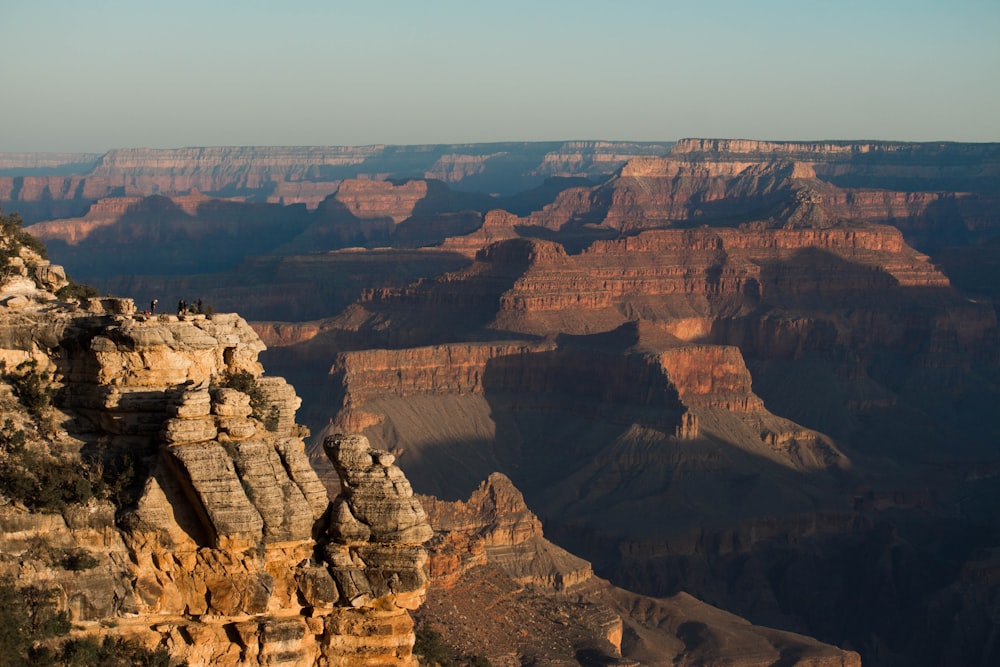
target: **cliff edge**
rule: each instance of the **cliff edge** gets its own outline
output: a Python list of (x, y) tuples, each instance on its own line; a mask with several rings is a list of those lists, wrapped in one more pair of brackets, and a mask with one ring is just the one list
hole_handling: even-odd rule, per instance
[[(372, 450), (363, 437), (333, 436), (325, 444), (344, 486), (333, 504), (304, 455), (304, 429), (294, 422), (300, 399), (282, 378), (264, 375), (256, 356), (265, 347), (243, 319), (233, 314), (139, 313), (130, 299), (65, 297), (66, 275), (31, 248), (5, 237), (0, 243), (5, 264), (0, 284), (0, 473), (0, 578), (18, 591), (40, 590), (72, 625), (71, 640), (112, 638), (167, 652), (172, 663), (227, 665), (415, 665), (411, 611), (421, 605), (427, 586), (424, 543), (432, 535), (420, 505), (391, 456)], [(59, 650), (60, 637), (30, 647), (30, 651)]]

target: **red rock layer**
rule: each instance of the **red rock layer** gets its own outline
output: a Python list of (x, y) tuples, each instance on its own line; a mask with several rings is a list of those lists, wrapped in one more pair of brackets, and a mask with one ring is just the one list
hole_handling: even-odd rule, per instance
[(763, 401), (752, 392), (752, 379), (739, 349), (735, 347), (707, 345), (688, 345), (664, 350), (659, 356), (660, 361), (684, 404), (694, 408), (707, 407), (720, 407), (732, 412), (745, 413), (764, 411)]
[(919, 253), (906, 246), (899, 231), (886, 225), (854, 228), (783, 230), (720, 229), (652, 230), (631, 237), (597, 242), (580, 255), (567, 255), (558, 245), (536, 241), (522, 258), (510, 255), (514, 248), (493, 248), (480, 256), (483, 262), (501, 263), (528, 260), (529, 267), (502, 296), (495, 324), (498, 328), (544, 334), (554, 329), (576, 334), (608, 330), (634, 318), (660, 320), (737, 314), (739, 308), (758, 301), (777, 301), (796, 295), (818, 297), (906, 287), (947, 288), (948, 280)]
[(627, 355), (572, 349), (559, 349), (551, 343), (530, 344), (509, 343), (505, 344), (457, 344), (395, 350), (363, 350), (341, 354), (331, 372), (342, 375), (345, 391), (344, 408), (362, 410), (369, 401), (427, 395), (454, 396), (489, 393), (493, 395), (534, 394), (544, 396), (577, 396), (600, 400), (614, 396), (617, 402), (679, 410), (675, 391), (655, 357), (643, 354)]
[(346, 207), (348, 212), (359, 218), (368, 218), (387, 217), (397, 224), (412, 215), (416, 204), (427, 196), (428, 188), (427, 182), (423, 180), (411, 180), (399, 185), (386, 181), (349, 179), (342, 182), (336, 191), (335, 199)]

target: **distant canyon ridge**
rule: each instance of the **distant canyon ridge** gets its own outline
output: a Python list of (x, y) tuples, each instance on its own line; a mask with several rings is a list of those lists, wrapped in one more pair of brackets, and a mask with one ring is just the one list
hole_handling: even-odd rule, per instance
[(286, 205), (301, 203), (313, 209), (345, 179), (427, 178), (443, 181), (461, 190), (509, 195), (538, 185), (551, 176), (607, 177), (632, 157), (666, 154), (672, 142), (575, 141), (407, 146), (307, 147), (220, 147), (167, 149), (116, 149), (103, 154), (75, 153), (0, 153), (0, 200), (7, 210), (17, 209), (27, 221), (82, 215), (97, 200), (109, 197), (139, 197), (157, 194), (172, 195), (196, 190), (210, 195)]

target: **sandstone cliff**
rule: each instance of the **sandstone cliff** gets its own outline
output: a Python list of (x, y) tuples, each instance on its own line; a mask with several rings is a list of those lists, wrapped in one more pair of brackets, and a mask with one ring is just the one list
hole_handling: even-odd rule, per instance
[(371, 450), (363, 437), (329, 438), (328, 453), (345, 487), (332, 505), (305, 455), (302, 429), (294, 422), (299, 400), (283, 378), (264, 376), (256, 356), (264, 347), (245, 321), (235, 315), (141, 315), (129, 300), (89, 298), (80, 303), (60, 301), (51, 291), (67, 282), (59, 270), (23, 248), (0, 287), (0, 358), (5, 380), (2, 385), (4, 494), (0, 506), (0, 573), (19, 585), (51, 590), (73, 623), (75, 636), (116, 636), (167, 649), (173, 658), (194, 665), (414, 664), (412, 622), (407, 612), (419, 606), (426, 590), (424, 543), (432, 534), (406, 480), (389, 455)]

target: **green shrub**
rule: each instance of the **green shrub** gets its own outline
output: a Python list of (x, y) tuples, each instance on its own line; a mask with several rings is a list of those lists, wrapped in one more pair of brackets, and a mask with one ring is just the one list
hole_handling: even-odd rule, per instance
[(67, 634), (71, 626), (65, 612), (56, 610), (56, 591), (35, 586), (17, 587), (9, 576), (0, 578), (0, 664), (14, 666), (44, 664), (41, 655), (33, 656), (30, 651), (31, 646), (36, 642)]
[(276, 405), (271, 405), (267, 415), (263, 421), (266, 430), (273, 432), (277, 432), (280, 419), (280, 413)]
[(96, 494), (91, 480), (93, 473), (87, 465), (56, 459), (29, 449), (26, 445), (26, 436), (23, 430), (15, 428), (12, 420), (7, 419), (0, 430), (0, 493), (32, 510), (46, 512), (62, 512), (69, 504), (85, 502)]
[(46, 373), (38, 370), (36, 361), (32, 359), (21, 363), (15, 368), (15, 372), (7, 374), (5, 378), (12, 386), (19, 400), (29, 413), (37, 419), (42, 419), (47, 413), (51, 405), (55, 391), (51, 385), (51, 377)]
[[(137, 472), (137, 462), (132, 452), (126, 451), (117, 456), (101, 462), (101, 490), (102, 496), (108, 499), (119, 509), (131, 507), (139, 498), (141, 491), (141, 487), (147, 475)], [(139, 466), (145, 474), (145, 466), (140, 466)]]
[(249, 396), (253, 417), (262, 422), (268, 431), (276, 431), (280, 417), (277, 406), (267, 404), (266, 396), (259, 386), (253, 374), (247, 371), (227, 372), (222, 380), (221, 386), (237, 390)]
[(421, 665), (431, 665), (436, 664), (442, 667), (452, 667), (455, 663), (455, 651), (443, 641), (442, 637), (434, 628), (427, 624), (423, 624), (416, 629), (413, 653), (418, 656)]
[(66, 635), (71, 627), (67, 614), (56, 609), (57, 591), (36, 586), (17, 587), (10, 576), (0, 578), (0, 665), (7, 667), (36, 667), (50, 665), (56, 667), (170, 667), (169, 652), (161, 646), (151, 651), (135, 641), (116, 637), (106, 637), (99, 643), (93, 638), (71, 639), (59, 643), (58, 638)]
[(137, 642), (117, 637), (105, 637), (100, 644), (90, 638), (69, 640), (63, 644), (58, 664), (73, 667), (169, 667), (170, 663), (169, 653), (162, 646), (150, 651)]
[(441, 635), (430, 624), (424, 623), (415, 629), (415, 643), (413, 649), (414, 655), (418, 657), (419, 663), (426, 666), (437, 665), (441, 667), (491, 667), (488, 659), (481, 655), (465, 655), (461, 654), (445, 642)]
[(68, 284), (60, 288), (55, 292), (55, 296), (61, 300), (65, 301), (76, 300), (99, 296), (100, 292), (95, 288), (89, 285), (78, 283), (70, 278)]
[[(0, 240), (4, 247), (4, 260), (17, 255), (19, 248), (24, 247), (28, 248), (44, 259), (48, 259), (47, 251), (43, 243), (27, 232), (23, 230), (23, 221), (17, 212), (7, 215), (0, 210), (0, 234), (4, 238)], [(5, 266), (6, 261), (2, 261)]]
[(24, 452), (26, 437), (25, 432), (21, 429), (15, 429), (12, 419), (7, 418), (0, 430), (0, 452), (12, 456), (18, 456)]

